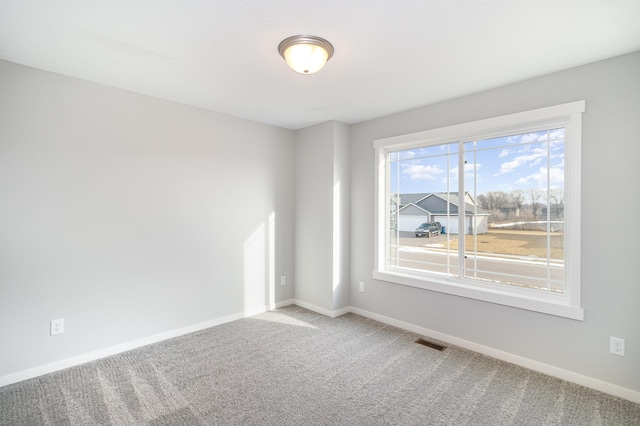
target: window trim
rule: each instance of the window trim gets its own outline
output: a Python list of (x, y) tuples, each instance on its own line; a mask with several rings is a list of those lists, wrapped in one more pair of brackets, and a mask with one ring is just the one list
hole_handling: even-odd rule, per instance
[[(375, 260), (373, 278), (379, 280), (529, 310), (579, 320), (584, 320), (584, 311), (581, 305), (580, 274), (581, 221), (580, 217), (581, 195), (581, 158), (582, 114), (585, 110), (585, 100), (573, 102), (480, 120), (375, 140), (373, 144), (375, 151)], [(387, 261), (386, 244), (387, 225), (390, 219), (386, 204), (388, 183), (387, 164), (388, 152), (462, 140), (486, 138), (510, 134), (514, 132), (522, 133), (530, 129), (558, 125), (566, 127), (565, 159), (565, 181), (570, 183), (565, 186), (565, 252), (565, 294), (541, 293), (536, 290), (508, 288), (499, 284), (494, 285), (472, 286), (468, 281), (458, 278), (439, 278), (435, 274), (412, 272), (386, 265)]]

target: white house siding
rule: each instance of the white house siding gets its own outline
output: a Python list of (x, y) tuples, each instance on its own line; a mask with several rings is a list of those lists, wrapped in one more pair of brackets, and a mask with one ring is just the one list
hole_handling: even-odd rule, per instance
[[(440, 222), (441, 225), (446, 228), (446, 233), (451, 234), (459, 234), (458, 223), (458, 215), (453, 216), (449, 216), (449, 220), (447, 220), (447, 216), (434, 216), (434, 222)], [(468, 229), (470, 222), (469, 217), (465, 217), (465, 229), (469, 230)]]
[[(446, 228), (446, 233), (451, 234), (459, 234), (458, 221), (458, 215), (453, 215), (449, 217), (449, 221), (447, 223), (447, 216), (434, 216), (433, 221), (440, 222), (442, 226)], [(477, 216), (476, 221), (476, 233), (481, 234), (486, 233), (488, 229), (488, 216), (482, 215), (484, 216)], [(471, 232), (472, 217), (468, 215), (465, 219), (465, 234), (470, 234)]]
[(480, 234), (486, 233), (488, 230), (488, 216), (478, 216), (476, 220), (477, 233)]

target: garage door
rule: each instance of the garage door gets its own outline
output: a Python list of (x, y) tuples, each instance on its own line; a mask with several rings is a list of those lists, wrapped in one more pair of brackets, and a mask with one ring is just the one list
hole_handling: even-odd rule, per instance
[(446, 233), (451, 234), (458, 234), (458, 216), (450, 216), (447, 222), (447, 216), (434, 216), (434, 221), (440, 222), (442, 226), (446, 228)]
[(401, 231), (414, 232), (416, 228), (417, 228), (423, 223), (428, 222), (428, 217), (424, 216), (399, 215), (399, 225), (398, 229)]

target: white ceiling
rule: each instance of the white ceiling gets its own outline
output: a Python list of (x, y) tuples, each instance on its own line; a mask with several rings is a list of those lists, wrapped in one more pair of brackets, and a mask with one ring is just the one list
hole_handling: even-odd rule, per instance
[[(1, 0), (0, 5), (0, 55), (2, 59), (127, 90), (294, 130), (333, 119), (351, 124), (607, 58), (640, 50), (640, 0), (235, 0)], [(321, 72), (307, 77), (291, 71), (277, 52), (279, 41), (294, 34), (311, 34), (326, 38), (335, 46), (335, 55)]]

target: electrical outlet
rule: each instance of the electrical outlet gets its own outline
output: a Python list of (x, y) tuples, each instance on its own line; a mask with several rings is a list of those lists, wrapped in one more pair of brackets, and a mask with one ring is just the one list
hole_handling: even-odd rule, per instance
[(612, 337), (610, 337), (610, 353), (621, 356), (625, 356), (625, 340), (620, 338)]
[(364, 292), (365, 290), (364, 282), (359, 282), (359, 290), (360, 292)]
[(286, 276), (281, 276), (281, 278), (280, 282), (281, 286), (287, 285), (286, 284)]
[(55, 320), (51, 320), (50, 323), (50, 334), (51, 336), (64, 333), (64, 320), (62, 319), (59, 319)]

